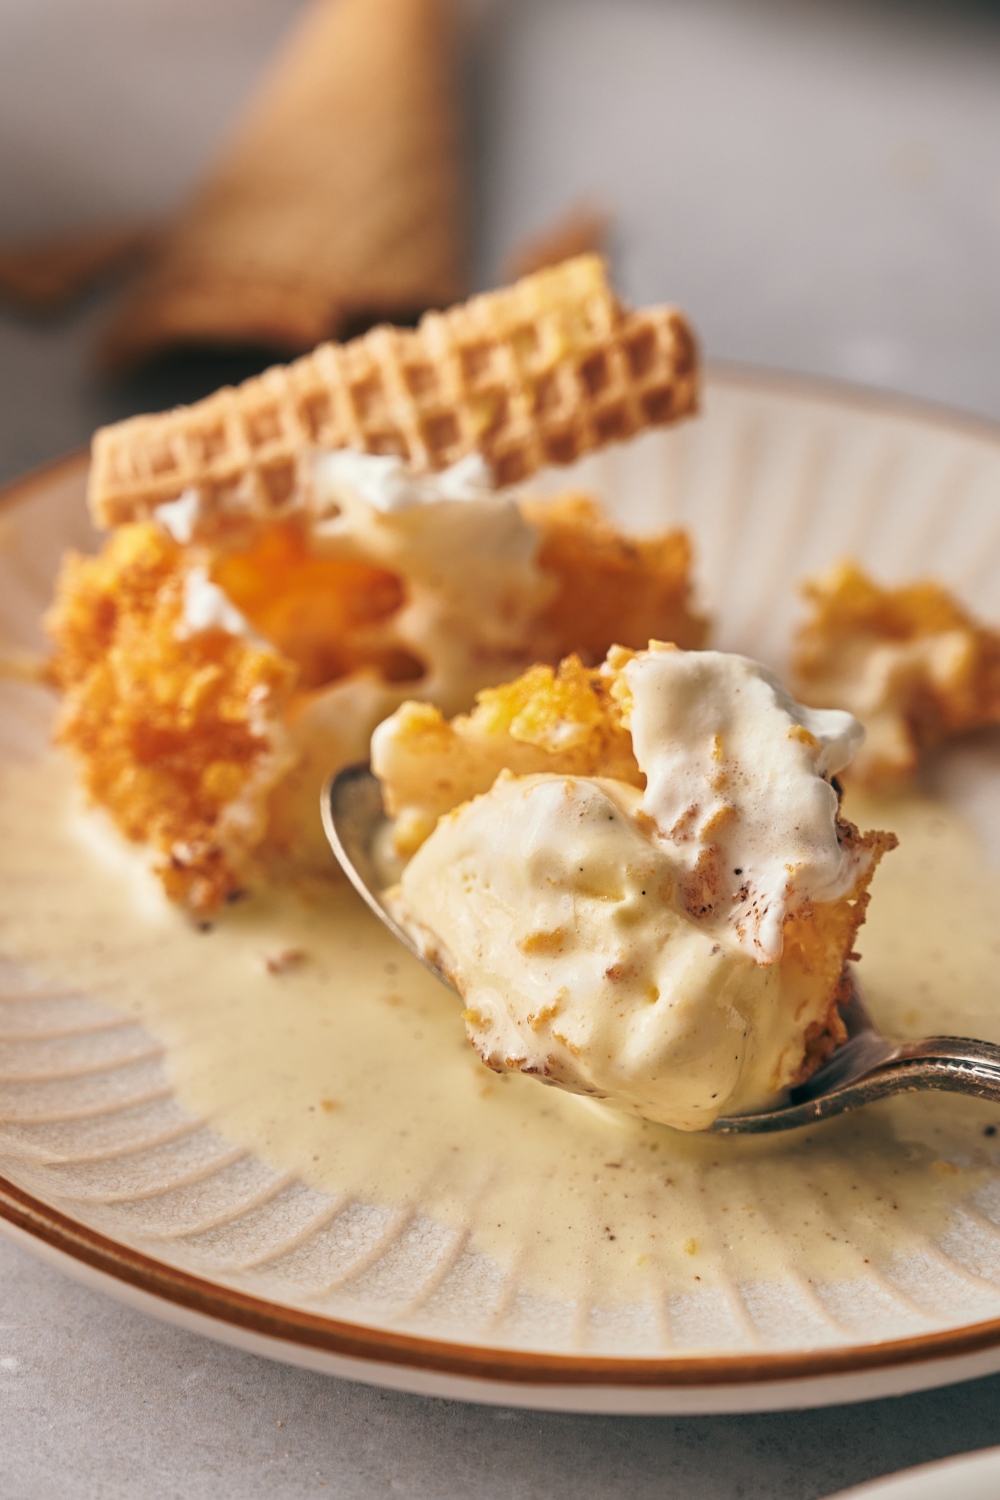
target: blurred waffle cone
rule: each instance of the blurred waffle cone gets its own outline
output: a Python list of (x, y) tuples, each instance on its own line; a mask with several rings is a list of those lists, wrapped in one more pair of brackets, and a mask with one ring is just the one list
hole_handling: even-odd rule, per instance
[(314, 0), (292, 35), (221, 160), (169, 234), (151, 269), (124, 297), (101, 345), (102, 363), (118, 371), (176, 346), (263, 346), (287, 353), (299, 352), (356, 324), (385, 318), (403, 322), (428, 307), (447, 305), (463, 293), (455, 76), (455, 18), (451, 0)]
[(20, 309), (30, 313), (45, 315), (61, 312), (83, 293), (107, 276), (127, 269), (152, 253), (159, 235), (159, 226), (148, 222), (133, 222), (101, 225), (0, 245), (0, 296)]

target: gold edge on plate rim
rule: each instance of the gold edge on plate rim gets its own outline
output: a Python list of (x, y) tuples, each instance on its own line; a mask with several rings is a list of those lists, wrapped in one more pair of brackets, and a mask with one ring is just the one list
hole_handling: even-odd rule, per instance
[[(660, 1358), (590, 1357), (452, 1343), (334, 1319), (268, 1301), (187, 1273), (112, 1239), (67, 1216), (0, 1176), (0, 1217), (37, 1240), (100, 1273), (175, 1306), (246, 1331), (339, 1356), (436, 1373), (504, 1383), (578, 1387), (612, 1385), (638, 1388), (721, 1387), (843, 1375), (970, 1355), (1000, 1346), (1000, 1318), (893, 1341), (788, 1353)], [(833, 379), (720, 360), (706, 365), (705, 375), (723, 385), (762, 388), (785, 394), (829, 401), (864, 412), (880, 411), (1000, 443), (1000, 423), (939, 404)], [(88, 465), (90, 448), (80, 447), (0, 486), (0, 507), (30, 502), (35, 491)]]
[(893, 1341), (798, 1352), (716, 1356), (702, 1355), (663, 1359), (568, 1355), (449, 1342), (322, 1316), (259, 1298), (175, 1268), (80, 1224), (0, 1176), (0, 1218), (90, 1268), (173, 1305), (248, 1332), (351, 1359), (512, 1384), (584, 1387), (610, 1385), (640, 1388), (713, 1387), (756, 1384), (857, 1373), (974, 1354), (1000, 1345), (1000, 1319)]

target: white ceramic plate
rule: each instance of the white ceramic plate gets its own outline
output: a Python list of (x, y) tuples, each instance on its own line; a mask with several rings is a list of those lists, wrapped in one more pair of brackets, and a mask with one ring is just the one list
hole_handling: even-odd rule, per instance
[[(899, 1240), (858, 1261), (853, 1278), (815, 1284), (786, 1259), (772, 1277), (684, 1291), (665, 1285), (657, 1307), (613, 1308), (522, 1287), (516, 1270), (470, 1250), (467, 1236), (411, 1203), (405, 1214), (358, 1194), (346, 1205), (245, 1151), (180, 1108), (162, 1041), (75, 990), (40, 999), (30, 973), (6, 969), (0, 981), (0, 1224), (67, 1269), (156, 1314), (272, 1357), (384, 1385), (474, 1400), (592, 1411), (651, 1412), (771, 1409), (870, 1398), (1000, 1370), (1000, 1174), (934, 1238), (901, 1221)], [(599, 455), (570, 478), (602, 493), (624, 522), (639, 531), (683, 523), (696, 539), (700, 591), (716, 619), (715, 643), (781, 666), (797, 608), (794, 581), (851, 552), (889, 581), (927, 570), (954, 586), (973, 609), (995, 617), (1000, 596), (1000, 432), (980, 423), (863, 393), (719, 369), (710, 376), (702, 420)], [(39, 623), (63, 548), (94, 546), (83, 503), (86, 458), (78, 454), (8, 489), (0, 522), (0, 640), (36, 649), (43, 643)], [(0, 761), (41, 755), (47, 742), (51, 705), (39, 689), (0, 684)], [(985, 808), (979, 780), (964, 800)]]
[(830, 1500), (943, 1500), (947, 1495), (947, 1500), (994, 1500), (1000, 1489), (1000, 1449), (995, 1448), (925, 1465), (845, 1491)]

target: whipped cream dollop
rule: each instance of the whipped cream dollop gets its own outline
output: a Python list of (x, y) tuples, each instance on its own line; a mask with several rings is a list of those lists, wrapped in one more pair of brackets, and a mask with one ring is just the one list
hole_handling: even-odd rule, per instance
[(260, 641), (246, 619), (221, 588), (211, 580), (206, 569), (198, 564), (188, 569), (184, 579), (183, 608), (177, 632), (180, 639), (211, 629), (220, 629), (230, 634)]
[(310, 548), (318, 556), (363, 561), (393, 572), (402, 583), (403, 602), (391, 616), (364, 629), (368, 645), (411, 659), (418, 675), (388, 682), (372, 671), (359, 672), (312, 692), (297, 708), (290, 730), (301, 757), (298, 769), (271, 801), (273, 837), (302, 848), (301, 828), (313, 829), (311, 858), (322, 868), (329, 856), (316, 811), (322, 784), (334, 766), (365, 758), (372, 730), (408, 698), (428, 699), (450, 715), (467, 707), (478, 691), (515, 675), (533, 660), (537, 617), (556, 589), (555, 579), (538, 564), (538, 529), (529, 523), (510, 490), (495, 490), (487, 463), (476, 453), (437, 475), (414, 476), (399, 457), (342, 450), (317, 456), (314, 464)]
[(343, 449), (322, 454), (315, 460), (314, 481), (320, 489), (336, 495), (345, 489), (381, 513), (391, 513), (448, 500), (457, 501), (481, 500), (495, 493), (494, 479), (489, 464), (479, 453), (474, 452), (442, 471), (423, 475), (413, 473), (404, 459), (396, 455), (369, 454), (350, 449)]
[(196, 533), (203, 511), (201, 495), (198, 489), (192, 487), (185, 490), (176, 500), (163, 503), (155, 508), (153, 514), (155, 519), (172, 538), (176, 542), (183, 546), (189, 545)]
[(784, 920), (851, 894), (872, 864), (872, 852), (838, 822), (838, 797), (829, 780), (859, 746), (864, 731), (848, 713), (804, 710), (760, 665), (743, 657), (657, 646), (625, 663), (612, 689), (622, 706), (646, 789), (598, 776), (501, 773), (491, 789), (445, 814), (405, 868), (393, 900), (398, 916), (464, 995), (467, 1034), (486, 1063), (497, 1070), (516, 1070), (683, 1130), (704, 1129), (719, 1115), (763, 1107), (800, 1075), (808, 1037), (826, 1027), (845, 956), (840, 924), (805, 957), (800, 937), (784, 955)]
[(740, 944), (762, 964), (780, 959), (784, 918), (810, 901), (833, 901), (849, 892), (857, 876), (857, 860), (842, 848), (837, 835), (838, 796), (829, 779), (846, 766), (863, 742), (865, 730), (851, 714), (838, 710), (812, 710), (795, 702), (771, 672), (746, 657), (711, 651), (691, 652), (660, 648), (641, 653), (624, 667), (624, 709), (637, 761), (648, 781), (641, 805), (678, 873), (681, 899), (686, 914), (711, 926), (730, 926)]

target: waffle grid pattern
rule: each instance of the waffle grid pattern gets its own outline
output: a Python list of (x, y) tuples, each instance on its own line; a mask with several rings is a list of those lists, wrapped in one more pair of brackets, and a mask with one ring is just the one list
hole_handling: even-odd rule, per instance
[(382, 326), (345, 345), (323, 344), (308, 356), (174, 412), (131, 418), (95, 434), (89, 494), (93, 517), (103, 527), (141, 518), (191, 488), (199, 490), (205, 518), (233, 514), (265, 519), (309, 502), (308, 455), (316, 449), (356, 448), (370, 453), (398, 453), (417, 472), (440, 471), (474, 451), (484, 454), (501, 485), (522, 481), (547, 464), (566, 465), (591, 450), (695, 411), (697, 404), (697, 360), (693, 337), (681, 314), (671, 307), (625, 312), (606, 283), (604, 263), (598, 256), (583, 256), (441, 313), (430, 313), (412, 331)]

